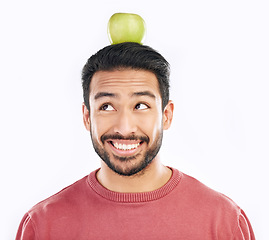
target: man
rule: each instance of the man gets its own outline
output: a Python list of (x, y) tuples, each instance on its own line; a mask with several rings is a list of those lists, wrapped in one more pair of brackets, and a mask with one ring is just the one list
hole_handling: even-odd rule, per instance
[(78, 239), (82, 240), (97, 239), (180, 239), (186, 240), (215, 239), (255, 239), (251, 226), (244, 212), (231, 200), (222, 194), (210, 189), (195, 179), (182, 173), (176, 169), (162, 165), (159, 154), (159, 150), (161, 146), (163, 131), (169, 128), (172, 122), (174, 105), (169, 99), (169, 64), (161, 55), (149, 47), (134, 43), (123, 43), (106, 47), (91, 57), (83, 68), (82, 79), (84, 95), (83, 116), (85, 127), (90, 133), (94, 149), (101, 159), (101, 168), (94, 171), (87, 176), (33, 207), (24, 217), (20, 225), (16, 239), (47, 239)]

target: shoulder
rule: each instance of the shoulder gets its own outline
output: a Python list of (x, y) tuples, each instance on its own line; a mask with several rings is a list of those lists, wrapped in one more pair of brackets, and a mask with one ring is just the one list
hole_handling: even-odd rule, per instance
[(28, 212), (29, 216), (33, 218), (37, 215), (48, 214), (56, 210), (60, 211), (71, 205), (74, 206), (76, 202), (81, 201), (82, 201), (82, 199), (86, 197), (85, 194), (87, 194), (87, 190), (88, 186), (87, 180), (88, 176), (85, 176), (85, 177), (64, 188), (55, 194), (47, 198), (33, 206)]
[(182, 177), (181, 182), (179, 185), (179, 189), (178, 193), (180, 196), (178, 197), (183, 199), (196, 213), (201, 213), (212, 216), (216, 219), (220, 219), (224, 220), (226, 219), (230, 221), (232, 218), (235, 222), (238, 220), (241, 210), (239, 206), (231, 199), (225, 195), (207, 186), (201, 182), (194, 178), (186, 174), (182, 173)]
[(57, 193), (38, 203), (34, 206), (26, 213), (21, 221), (17, 234), (16, 239), (39, 239), (40, 230), (42, 233), (42, 229), (46, 230), (50, 224), (54, 224), (61, 218), (66, 216), (66, 213), (72, 213), (74, 208), (69, 206), (73, 205), (76, 201), (82, 201), (78, 199), (82, 199), (87, 185), (87, 176), (66, 187)]
[(203, 227), (209, 231), (214, 230), (218, 239), (228, 239), (232, 236), (236, 239), (255, 239), (255, 237), (250, 223), (247, 217), (243, 211), (232, 199), (221, 193), (212, 189), (189, 175), (181, 173), (181, 180), (176, 192), (176, 197), (178, 200), (178, 204), (185, 210), (181, 212), (186, 212), (185, 219), (189, 218), (193, 225), (196, 220), (198, 225), (203, 224)]

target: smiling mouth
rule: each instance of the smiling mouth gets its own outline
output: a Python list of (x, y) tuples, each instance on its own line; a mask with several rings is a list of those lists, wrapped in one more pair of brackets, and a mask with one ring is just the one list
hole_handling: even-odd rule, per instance
[(126, 143), (129, 141), (123, 141), (119, 140), (121, 141), (109, 141), (110, 144), (116, 149), (122, 151), (126, 151), (126, 152), (130, 151), (135, 150), (142, 144), (143, 144), (143, 141), (137, 142), (138, 141), (131, 143)]
[(121, 150), (127, 151), (129, 150), (133, 150), (138, 148), (142, 142), (141, 142), (134, 144), (127, 144), (121, 143), (110, 141), (110, 142), (116, 149)]

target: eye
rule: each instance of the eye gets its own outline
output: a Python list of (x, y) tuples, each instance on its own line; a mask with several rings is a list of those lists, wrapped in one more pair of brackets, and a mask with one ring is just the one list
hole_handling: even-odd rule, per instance
[(109, 104), (103, 104), (100, 108), (100, 110), (105, 111), (114, 111), (115, 110), (113, 106)]
[(140, 103), (136, 105), (135, 108), (137, 110), (144, 110), (149, 108), (146, 104), (142, 103)]

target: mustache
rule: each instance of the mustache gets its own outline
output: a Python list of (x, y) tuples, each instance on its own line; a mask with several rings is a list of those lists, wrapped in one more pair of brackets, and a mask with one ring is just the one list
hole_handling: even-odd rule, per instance
[(145, 136), (138, 136), (134, 135), (124, 136), (120, 134), (104, 134), (106, 135), (102, 135), (101, 138), (102, 143), (104, 144), (105, 141), (109, 139), (112, 140), (139, 140), (144, 142), (149, 143), (149, 137)]

